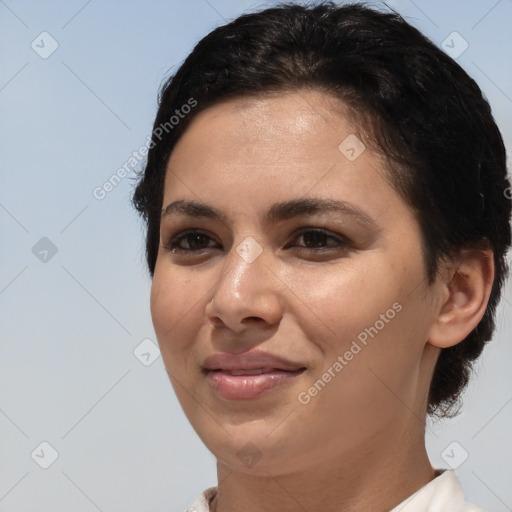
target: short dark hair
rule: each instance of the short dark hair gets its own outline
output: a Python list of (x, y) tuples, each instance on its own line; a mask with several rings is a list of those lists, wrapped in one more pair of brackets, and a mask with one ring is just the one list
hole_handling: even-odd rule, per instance
[[(510, 220), (512, 203), (505, 192), (508, 188), (505, 147), (489, 105), (478, 86), (459, 65), (395, 12), (382, 12), (357, 4), (337, 6), (331, 1), (313, 5), (284, 4), (242, 16), (214, 30), (200, 41), (178, 70), (163, 86), (146, 166), (135, 189), (133, 203), (147, 224), (146, 253), (149, 272), (153, 276), (158, 249), (160, 222), (166, 166), (175, 145), (192, 119), (201, 111), (222, 100), (297, 90), (304, 87), (318, 89), (338, 98), (350, 108), (358, 125), (386, 158), (391, 183), (416, 213), (421, 228), (426, 278), (430, 284), (434, 282), (441, 260), (465, 248), (491, 248), (494, 254), (495, 278), (486, 311), (478, 326), (459, 344), (442, 350), (436, 365), (429, 391), (427, 412), (432, 415), (450, 416), (468, 382), (473, 362), (481, 353), (486, 342), (490, 340), (495, 327), (494, 316), (508, 269), (505, 256), (511, 242)], [(192, 100), (198, 104), (178, 122), (170, 127), (169, 118)]]

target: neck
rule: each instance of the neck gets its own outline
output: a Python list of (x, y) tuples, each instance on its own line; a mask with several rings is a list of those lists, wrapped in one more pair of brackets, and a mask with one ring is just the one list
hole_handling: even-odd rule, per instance
[(271, 468), (256, 475), (239, 471), (220, 462), (217, 463), (218, 481), (218, 493), (211, 508), (212, 512), (232, 512), (243, 510), (254, 512), (277, 510), (288, 512), (303, 510), (310, 512), (368, 512), (387, 512), (430, 481), (436, 476), (426, 453), (423, 436), (405, 436), (399, 431), (394, 438), (378, 445), (378, 449), (354, 450), (350, 453), (323, 459), (320, 463), (310, 465), (289, 473), (276, 475)]

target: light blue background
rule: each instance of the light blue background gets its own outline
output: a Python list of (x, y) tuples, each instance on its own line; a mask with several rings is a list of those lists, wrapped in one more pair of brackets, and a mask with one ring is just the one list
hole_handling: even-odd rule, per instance
[[(215, 463), (186, 420), (174, 396), (160, 357), (146, 367), (132, 353), (144, 339), (155, 340), (149, 313), (149, 281), (144, 265), (142, 224), (130, 206), (133, 172), (102, 200), (95, 199), (92, 190), (107, 181), (148, 138), (155, 113), (157, 92), (163, 79), (178, 66), (199, 39), (215, 27), (245, 11), (274, 4), (248, 1), (202, 0), (154, 2), (132, 1), (7, 1), (0, 1), (0, 165), (1, 171), (0, 204), (1, 241), (0, 266), (1, 349), (0, 378), (0, 511), (16, 512), (72, 510), (76, 512), (183, 511), (205, 487), (216, 484)], [(511, 375), (512, 295), (509, 284), (497, 315), (498, 331), (478, 366), (478, 374), (465, 396), (464, 412), (454, 420), (430, 426), (427, 435), (429, 453), (435, 467), (448, 467), (440, 454), (455, 440), (470, 456), (457, 470), (469, 499), (494, 512), (512, 511)], [(390, 5), (439, 45), (455, 30), (470, 44), (457, 61), (476, 79), (488, 97), (509, 149), (512, 145), (512, 61), (512, 1), (388, 1)], [(41, 469), (30, 455), (45, 440), (60, 454), (48, 469)], [(30, 46), (44, 30), (58, 42), (57, 50), (44, 60)], [(48, 237), (59, 251), (44, 264), (31, 251), (42, 237)]]

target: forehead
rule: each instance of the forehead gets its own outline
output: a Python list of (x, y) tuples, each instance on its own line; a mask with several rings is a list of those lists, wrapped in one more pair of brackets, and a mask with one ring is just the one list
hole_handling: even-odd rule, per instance
[(320, 131), (325, 139), (326, 130), (330, 131), (330, 138), (324, 142), (336, 144), (339, 137), (360, 131), (353, 121), (350, 109), (337, 98), (317, 90), (302, 89), (291, 92), (282, 92), (264, 95), (243, 97), (219, 102), (197, 114), (188, 127), (181, 139), (190, 139), (191, 133), (196, 137), (195, 144), (199, 142), (196, 138), (206, 138), (201, 142), (207, 142), (231, 153), (231, 150), (252, 149), (255, 154), (260, 153), (262, 157), (266, 147), (283, 150), (290, 147), (294, 148), (294, 153), (304, 158), (316, 145), (319, 150), (326, 149), (318, 145), (319, 139), (313, 135)]
[(227, 203), (243, 198), (247, 205), (252, 202), (271, 203), (306, 196), (311, 192), (316, 196), (331, 197), (362, 205), (369, 203), (383, 207), (401, 199), (389, 184), (386, 166), (381, 155), (372, 148), (367, 139), (353, 120), (349, 108), (336, 98), (315, 90), (302, 90), (261, 97), (251, 97), (221, 102), (199, 113), (191, 122), (174, 149), (168, 162), (163, 207), (172, 199), (184, 198)]
[(295, 166), (297, 172), (313, 163), (354, 163), (361, 153), (364, 160), (377, 169), (385, 169), (385, 163), (379, 152), (369, 148), (371, 142), (353, 120), (351, 110), (337, 98), (317, 90), (304, 89), (296, 91), (276, 93), (271, 95), (243, 97), (219, 102), (201, 112), (194, 117), (171, 154), (167, 168), (173, 171), (186, 167), (200, 168), (206, 165), (211, 166), (216, 170), (233, 171), (254, 167), (270, 171), (278, 169), (280, 173), (286, 172), (288, 164)]

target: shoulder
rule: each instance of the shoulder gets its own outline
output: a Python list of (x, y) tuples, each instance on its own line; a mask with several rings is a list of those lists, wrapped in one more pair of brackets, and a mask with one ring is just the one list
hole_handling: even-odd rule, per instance
[(486, 512), (477, 506), (466, 501), (461, 483), (453, 470), (437, 470), (439, 475), (392, 510), (391, 512), (444, 512), (448, 510), (451, 512)]
[[(444, 512), (449, 509), (451, 512), (485, 512), (483, 509), (474, 504), (465, 501), (464, 495), (461, 483), (453, 470), (437, 470), (440, 474), (435, 478), (392, 510), (391, 512)], [(185, 512), (210, 512), (210, 504), (217, 493), (217, 487), (210, 487), (202, 492), (193, 503)]]
[[(210, 503), (216, 495), (217, 491), (217, 487), (210, 487), (203, 491), (197, 498), (191, 506), (187, 508), (185, 512), (210, 512)], [(467, 512), (473, 512), (472, 510)]]
[(483, 509), (476, 505), (465, 500), (464, 492), (461, 483), (454, 470), (442, 470), (442, 474), (433, 481), (441, 479), (439, 488), (445, 491), (447, 495), (450, 495), (454, 497), (454, 505), (458, 505), (460, 508), (460, 512), (485, 512)]

